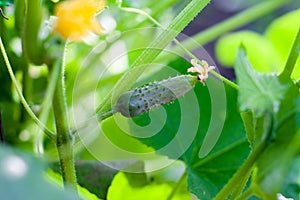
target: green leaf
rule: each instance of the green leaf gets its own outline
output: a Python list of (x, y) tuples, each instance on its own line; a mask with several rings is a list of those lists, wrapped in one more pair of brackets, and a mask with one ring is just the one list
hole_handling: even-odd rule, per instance
[(21, 199), (25, 200), (40, 199), (50, 200), (57, 199), (61, 199), (72, 200), (77, 199), (75, 194), (71, 190), (63, 191), (63, 188), (56, 185), (51, 184), (48, 180), (45, 179), (44, 170), (44, 166), (41, 162), (34, 158), (30, 156), (12, 149), (0, 146), (0, 193), (1, 199)]
[(264, 115), (260, 117), (254, 117), (252, 111), (248, 111), (246, 112), (242, 112), (241, 114), (244, 124), (246, 131), (247, 138), (252, 148), (253, 149), (259, 145), (260, 143), (264, 138), (266, 132), (264, 123), (269, 119), (264, 116)]
[(251, 65), (247, 59), (245, 49), (240, 48), (238, 52), (237, 60), (235, 66), (235, 70), (238, 84), (240, 88), (238, 98), (239, 106), (241, 111), (253, 110), (255, 116), (261, 116), (263, 113), (268, 112), (272, 113), (278, 109), (279, 102), (284, 98), (284, 95), (288, 87), (283, 86), (275, 75), (267, 74), (260, 74), (254, 71), (253, 70)]

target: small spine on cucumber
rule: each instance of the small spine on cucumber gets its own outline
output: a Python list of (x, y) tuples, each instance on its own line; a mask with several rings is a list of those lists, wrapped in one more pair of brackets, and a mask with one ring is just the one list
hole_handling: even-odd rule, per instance
[(137, 116), (142, 114), (158, 106), (166, 104), (171, 103), (191, 90), (199, 80), (197, 76), (187, 75), (181, 75), (164, 80), (157, 82), (151, 83), (142, 87), (137, 88), (129, 91), (121, 95), (118, 100), (116, 104), (112, 109), (113, 113), (120, 112), (124, 116), (129, 118)]

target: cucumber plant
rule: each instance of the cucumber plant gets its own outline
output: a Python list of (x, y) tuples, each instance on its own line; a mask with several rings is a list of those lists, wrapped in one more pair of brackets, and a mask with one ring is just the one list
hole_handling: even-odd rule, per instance
[[(51, 162), (55, 159), (60, 166), (60, 175), (49, 175), (66, 188), (66, 193), (41, 181), (39, 190), (34, 189), (29, 180), (44, 180), (44, 173), (35, 173), (35, 160), (1, 147), (0, 160), (0, 185), (5, 186), (0, 191), (0, 199), (30, 199), (49, 195), (49, 199), (60, 199), (56, 194), (67, 197), (70, 191), (70, 199), (106, 199), (110, 200), (143, 199), (190, 199), (190, 192), (202, 200), (248, 199), (254, 196), (264, 200), (291, 198), (299, 199), (300, 178), (299, 159), (300, 124), (299, 63), (299, 8), (269, 25), (264, 35), (247, 31), (225, 36), (217, 44), (217, 56), (220, 62), (234, 68), (237, 82), (230, 80), (218, 73), (204, 61), (200, 62), (192, 52), (200, 46), (258, 19), (284, 5), (289, 5), (292, 11), (299, 0), (283, 0), (263, 1), (195, 35), (190, 39), (179, 42), (176, 38), (188, 25), (211, 1), (207, 0), (178, 1), (172, 0), (151, 1), (113, 0), (87, 0), (83, 3), (79, 0), (50, 1), (34, 0), (0, 0), (0, 46), (2, 56), (0, 60), (0, 110), (1, 114), (0, 125), (6, 143), (15, 148), (28, 151)], [(132, 146), (143, 162), (149, 164), (152, 160), (145, 162), (144, 152), (156, 153), (157, 157), (180, 162), (180, 170), (185, 172), (169, 181), (167, 176), (175, 174), (173, 169), (158, 170), (161, 176), (146, 172), (148, 166), (138, 166), (140, 174), (132, 174), (114, 171), (109, 176), (105, 167), (99, 164), (88, 150), (89, 146), (79, 143), (72, 143), (78, 134), (72, 134), (74, 124), (70, 119), (73, 105), (80, 104), (72, 98), (74, 94), (84, 101), (95, 91), (101, 101), (97, 109), (88, 114), (100, 115), (101, 130), (96, 134), (85, 130), (91, 145), (103, 160), (116, 161), (130, 159), (129, 165), (137, 157), (111, 157), (121, 145)], [(165, 104), (171, 104), (165, 108), (167, 116), (164, 122), (160, 117), (155, 123), (140, 127), (159, 131), (154, 135), (125, 123), (131, 134), (138, 129), (140, 138), (124, 132), (110, 116), (118, 112), (128, 118), (137, 117), (132, 120), (124, 118), (119, 119), (145, 125), (149, 117), (141, 114)], [(153, 62), (170, 64), (180, 75), (139, 87), (131, 90), (135, 82), (145, 71), (146, 67)], [(95, 72), (107, 69), (108, 57), (124, 46), (126, 50), (121, 52), (129, 59), (121, 59), (121, 66), (128, 66), (126, 73), (108, 70), (107, 76), (102, 76), (100, 85)], [(205, 142), (216, 129), (220, 129), (220, 138), (211, 151), (204, 157), (199, 153), (203, 144), (214, 145)], [(224, 98), (214, 98), (209, 87), (204, 87), (209, 72), (218, 79), (207, 80), (215, 93), (226, 93)], [(80, 84), (84, 90), (77, 93), (72, 90), (77, 76), (84, 68), (83, 78)], [(182, 114), (177, 103), (176, 98), (184, 98), (189, 101)], [(75, 159), (91, 159), (81, 169), (78, 161), (75, 168)], [(143, 30), (138, 33), (134, 31), (124, 37), (118, 37), (129, 30)], [(195, 91), (195, 103), (189, 100), (191, 90)], [(192, 59), (192, 66), (182, 58), (184, 54)], [(67, 37), (72, 34), (76, 31), (76, 42)], [(160, 54), (167, 49), (179, 54)], [(238, 49), (241, 40), (248, 50)], [(79, 67), (86, 59), (89, 67)], [(144, 31), (147, 26), (154, 26), (152, 31)], [(217, 105), (214, 112), (212, 105), (212, 98)], [(84, 119), (85, 113), (75, 113)], [(187, 75), (187, 70), (197, 75)], [(118, 148), (111, 147), (112, 140)], [(92, 35), (91, 40), (82, 37)], [(3, 11), (11, 20), (7, 21)], [(265, 17), (263, 24), (271, 18)], [(58, 24), (62, 25), (60, 30), (56, 29)], [(102, 33), (97, 37), (93, 33)], [(173, 40), (176, 45), (170, 45)]]

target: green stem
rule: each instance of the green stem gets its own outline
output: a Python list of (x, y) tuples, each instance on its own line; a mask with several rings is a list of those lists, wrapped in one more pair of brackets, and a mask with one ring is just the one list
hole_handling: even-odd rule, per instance
[[(108, 110), (108, 111), (96, 114), (97, 121), (98, 120), (100, 122), (112, 116), (115, 112), (111, 110)], [(75, 133), (86, 127), (88, 127), (88, 124), (91, 122), (89, 121), (95, 117), (95, 116), (92, 116), (92, 117), (83, 122), (83, 124), (81, 124), (81, 125), (76, 128), (78, 129), (73, 129), (70, 131), (74, 134), (72, 135), (77, 135), (73, 133)], [(78, 140), (76, 140), (75, 143), (76, 145), (78, 141)], [(76, 139), (78, 138), (74, 138)]]
[[(32, 80), (29, 74), (29, 63), (27, 62), (28, 60), (24, 55), (23, 53), (21, 59), (19, 63), (22, 67), (22, 90), (24, 97), (28, 103), (32, 102), (32, 94), (31, 96), (32, 88)], [(22, 109), (21, 112), (21, 122), (27, 121), (28, 117), (27, 113), (25, 109)]]
[[(224, 33), (239, 27), (257, 19), (269, 13), (287, 3), (291, 0), (278, 0), (272, 1), (263, 2), (236, 15), (206, 30), (199, 33), (183, 42), (180, 44), (190, 51), (194, 49), (198, 48), (199, 44), (205, 44), (215, 39)], [(227, 84), (236, 89), (239, 87), (234, 83), (230, 81), (216, 72), (212, 71), (211, 74), (223, 81)], [(174, 51), (180, 54), (187, 53), (181, 46), (177, 46), (170, 50)], [(159, 60), (171, 59), (170, 56), (173, 56), (169, 54), (160, 57)], [(153, 19), (151, 16), (149, 19)], [(194, 44), (196, 40), (197, 44)]]
[(18, 83), (14, 74), (11, 66), (7, 55), (1, 38), (0, 36), (0, 46), (2, 54), (4, 58), (5, 63), (10, 76), (13, 83), (19, 96), (20, 100), (28, 114), (35, 122), (45, 133), (52, 141), (55, 141), (56, 138), (54, 133), (45, 126), (36, 116), (30, 108), (30, 107), (27, 102), (22, 93), (22, 91)]
[(287, 61), (285, 67), (283, 71), (279, 76), (280, 79), (286, 81), (288, 81), (294, 69), (296, 63), (299, 56), (299, 52), (298, 54), (299, 48), (298, 50), (300, 43), (300, 27), (299, 25), (298, 31), (296, 36), (292, 47)]
[[(151, 21), (159, 27), (163, 29), (164, 29), (160, 23), (147, 13), (144, 11), (139, 9), (133, 8), (129, 8), (121, 7), (120, 9), (125, 11), (139, 14), (145, 16)], [(238, 90), (238, 85), (237, 85), (231, 81), (214, 71), (211, 71), (210, 73), (224, 82), (233, 88), (237, 90)], [(175, 38), (174, 37), (174, 42), (189, 56), (194, 59), (196, 59), (201, 65), (201, 61), (190, 51), (186, 48)]]
[(24, 28), (25, 16), (25, 1), (23, 0), (15, 0), (14, 3), (15, 8), (14, 11), (15, 24), (15, 28), (17, 32), (19, 35), (20, 36), (21, 36)]
[[(235, 29), (241, 26), (251, 22), (271, 12), (285, 4), (291, 1), (289, 0), (276, 0), (274, 1), (265, 1), (242, 12), (207, 29), (189, 38), (182, 42), (183, 46), (191, 51), (199, 47), (199, 45), (203, 45), (215, 39), (223, 34), (227, 32)], [(167, 54), (160, 56), (157, 60), (159, 61), (164, 60), (168, 60), (173, 59), (174, 55), (172, 54)], [(181, 48), (177, 46), (169, 50), (175, 53), (180, 55), (184, 53), (179, 49)]]
[(245, 200), (249, 198), (253, 193), (251, 186), (250, 188), (249, 188), (236, 199), (237, 200)]
[(26, 0), (25, 3), (26, 12), (25, 21), (23, 42), (26, 51), (25, 52), (26, 55), (30, 61), (37, 65), (39, 65), (43, 64), (43, 50), (41, 46), (41, 43), (39, 43), (39, 31), (42, 20), (42, 12), (41, 1), (39, 0)]
[(246, 184), (249, 179), (249, 178), (251, 174), (251, 170), (249, 170), (247, 174), (244, 175), (244, 177), (242, 177), (242, 179), (238, 185), (237, 185), (235, 190), (233, 192), (230, 198), (230, 199), (234, 200), (238, 198), (242, 192), (245, 187)]
[[(222, 34), (246, 24), (259, 18), (289, 2), (291, 1), (289, 0), (275, 0), (271, 1), (265, 1), (242, 12), (210, 28), (199, 33), (191, 38), (201, 44), (205, 44), (213, 40)], [(182, 43), (186, 48), (190, 49), (194, 49), (193, 44), (195, 43), (192, 41), (188, 40)]]
[(152, 16), (162, 15), (160, 14), (163, 13), (168, 9), (173, 7), (172, 6), (176, 3), (178, 3), (178, 0), (166, 0), (168, 1), (163, 1), (159, 3), (155, 2), (157, 1), (151, 1), (154, 3), (148, 7), (151, 7), (151, 12)]
[(257, 159), (265, 149), (267, 145), (267, 143), (268, 142), (264, 141), (258, 147), (252, 151), (247, 159), (244, 163), (233, 176), (229, 181), (216, 196), (214, 199), (215, 200), (223, 200), (227, 198), (230, 194), (232, 191), (232, 189), (239, 185), (244, 176), (250, 172), (248, 171), (252, 171), (252, 168), (254, 164)]
[[(131, 68), (135, 68), (134, 71), (130, 71), (126, 73), (122, 77), (117, 83), (114, 89), (114, 95), (112, 99), (113, 101), (117, 99), (122, 94), (128, 90), (134, 83), (137, 79), (144, 71), (148, 64), (153, 62), (153, 61), (165, 48), (194, 18), (209, 2), (211, 0), (192, 0), (180, 13), (172, 22), (167, 29), (162, 32), (149, 46), (138, 56), (131, 66)], [(96, 111), (97, 113), (102, 112), (111, 108), (111, 103), (112, 92), (106, 98), (102, 104), (98, 107)]]
[(221, 80), (228, 85), (237, 90), (239, 89), (239, 86), (233, 82), (224, 77), (220, 74), (215, 71), (210, 71), (211, 74), (217, 78)]
[(102, 121), (111, 116), (114, 114), (114, 111), (110, 110), (106, 112), (104, 112), (97, 114), (97, 117), (98, 121)]
[(75, 169), (74, 161), (72, 137), (70, 133), (70, 129), (67, 110), (66, 98), (65, 94), (64, 71), (67, 43), (66, 42), (62, 60), (55, 63), (55, 65), (60, 65), (60, 72), (58, 76), (56, 87), (53, 100), (53, 108), (55, 120), (56, 129), (57, 133), (57, 139), (56, 143), (58, 152), (62, 176), (65, 186), (70, 187), (77, 191), (77, 183)]
[(175, 186), (172, 190), (170, 194), (167, 198), (167, 200), (172, 200), (172, 199), (182, 184), (186, 179), (187, 175), (187, 172), (185, 171), (182, 176), (181, 176), (179, 180)]
[[(58, 78), (60, 71), (60, 66), (58, 65), (54, 65), (51, 75), (49, 83), (44, 100), (42, 104), (42, 108), (41, 112), (39, 116), (40, 121), (44, 123), (44, 125), (47, 121), (49, 114), (51, 106), (51, 102), (52, 103), (55, 90)], [(36, 153), (41, 154), (43, 153), (43, 135), (41, 131), (39, 130), (38, 130), (35, 136), (34, 144)]]

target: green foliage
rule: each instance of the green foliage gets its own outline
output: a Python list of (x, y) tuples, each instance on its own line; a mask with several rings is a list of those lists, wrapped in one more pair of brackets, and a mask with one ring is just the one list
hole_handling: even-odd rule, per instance
[(19, 152), (10, 148), (6, 148), (0, 145), (0, 185), (1, 189), (0, 191), (0, 195), (2, 199), (43, 199), (49, 200), (56, 199), (61, 199), (74, 200), (76, 197), (75, 193), (71, 190), (63, 191), (62, 188), (55, 185), (45, 178), (44, 171), (45, 165), (39, 161), (31, 156)]
[[(274, 20), (267, 28), (265, 32), (266, 37), (271, 41), (274, 47), (278, 53), (280, 62), (279, 61), (279, 66), (283, 66), (283, 65), (286, 61), (289, 55), (293, 42), (294, 38), (297, 33), (298, 29), (300, 25), (299, 18), (300, 13), (300, 9), (298, 9), (293, 11), (286, 14), (279, 18)], [(297, 63), (295, 66), (292, 77), (296, 79), (300, 78), (300, 60), (298, 57)]]
[[(296, 84), (294, 80), (299, 78), (299, 8), (273, 21), (266, 29), (264, 35), (247, 30), (221, 35), (229, 31), (240, 27), (289, 2), (289, 0), (278, 0), (263, 2), (188, 39), (171, 44), (180, 33), (211, 0), (196, 0), (188, 1), (164, 0), (160, 1), (108, 0), (105, 10), (96, 17), (106, 30), (98, 37), (94, 36), (82, 43), (67, 43), (52, 30), (55, 24), (54, 9), (58, 4), (53, 1), (29, 0), (1, 0), (0, 5), (10, 20), (0, 19), (1, 52), (4, 59), (0, 59), (0, 113), (0, 133), (6, 144), (25, 151), (33, 152), (39, 158), (34, 158), (11, 148), (0, 147), (0, 199), (109, 199), (190, 199), (192, 195), (202, 200), (255, 199), (272, 200), (279, 193), (288, 198), (299, 199), (300, 177), (299, 165), (300, 115), (299, 80)], [(216, 46), (217, 57), (222, 64), (234, 67), (238, 84), (211, 70), (204, 86), (193, 76), (186, 73), (191, 64), (185, 60), (196, 59), (193, 49), (220, 36)], [(124, 107), (124, 103), (117, 100), (131, 93), (135, 95), (128, 102), (134, 103), (132, 113), (125, 113), (121, 110), (114, 110), (113, 106)], [(46, 162), (57, 163), (54, 173), (38, 160), (42, 157)], [(212, 62), (202, 51), (197, 63), (204, 57), (211, 66)], [(244, 49), (238, 49), (242, 45), (246, 48), (249, 62)], [(183, 60), (183, 52), (190, 57)], [(189, 83), (185, 84), (183, 78), (189, 78)], [(43, 131), (50, 137), (44, 138)], [(133, 92), (132, 88), (142, 89)], [(123, 116), (115, 111), (122, 111)]]
[(4, 0), (0, 1), (0, 6), (4, 6), (2, 5), (7, 6), (8, 6), (14, 3), (14, 1), (12, 0)]
[[(299, 133), (297, 133), (297, 117), (299, 114), (298, 105), (299, 92), (292, 81), (288, 80), (288, 85), (284, 80), (279, 81), (278, 77), (271, 75), (262, 75), (254, 72), (246, 56), (244, 49), (240, 48), (238, 54), (235, 69), (240, 89), (239, 94), (239, 106), (241, 111), (249, 111), (242, 114), (249, 142), (254, 150), (258, 148), (258, 144), (263, 143), (267, 141), (267, 145), (259, 157), (256, 162), (254, 173), (252, 179), (252, 187), (253, 193), (263, 199), (275, 199), (278, 192), (283, 192), (283, 183), (288, 181), (286, 175), (292, 167), (296, 161), (297, 152), (299, 152)], [(292, 190), (293, 185), (285, 188), (285, 190)], [(291, 196), (296, 197), (294, 192)], [(272, 158), (276, 154), (276, 159)], [(297, 171), (294, 175), (298, 176)]]
[(273, 75), (259, 74), (252, 70), (252, 65), (247, 61), (245, 50), (239, 49), (237, 57), (237, 61), (235, 65), (235, 70), (237, 77), (238, 84), (240, 88), (238, 99), (241, 111), (245, 111), (252, 110), (256, 117), (261, 115), (267, 112), (272, 113), (278, 109), (278, 104), (284, 97), (287, 87), (283, 85), (281, 85), (277, 77)]

